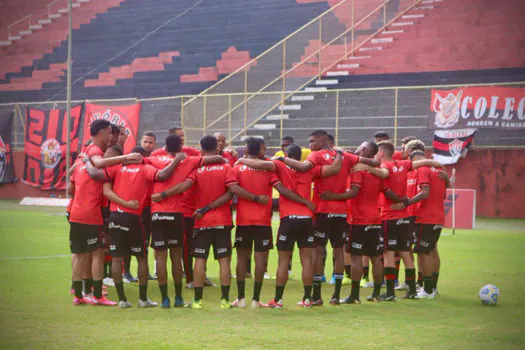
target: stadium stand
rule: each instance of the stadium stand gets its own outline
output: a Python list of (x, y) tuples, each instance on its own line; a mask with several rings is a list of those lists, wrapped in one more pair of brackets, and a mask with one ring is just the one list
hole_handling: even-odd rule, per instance
[[(155, 97), (199, 92), (211, 83), (257, 55), (328, 8), (328, 4), (324, 2), (299, 4), (292, 0), (197, 1), (144, 0), (110, 1), (91, 0), (74, 10), (75, 28), (73, 35), (73, 99), (85, 99), (131, 97)], [(67, 49), (67, 28), (61, 18), (29, 36), (2, 48), (1, 55), (6, 63), (2, 70), (4, 80), (0, 81), (0, 101), (57, 100), (65, 98), (65, 76), (49, 65), (66, 63)]]

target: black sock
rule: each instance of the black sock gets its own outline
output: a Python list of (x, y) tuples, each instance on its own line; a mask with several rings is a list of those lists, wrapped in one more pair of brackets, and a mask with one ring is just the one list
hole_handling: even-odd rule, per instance
[(74, 282), (72, 279), (71, 289), (74, 289)]
[(314, 275), (313, 280), (313, 298), (314, 300), (318, 300), (321, 299), (321, 292), (322, 276), (320, 275)]
[(351, 292), (350, 296), (355, 299), (358, 300), (359, 300), (360, 286), (360, 281), (352, 281), (351, 286)]
[(335, 274), (334, 276), (335, 280), (335, 284), (334, 293), (332, 297), (333, 298), (340, 299), (340, 292), (342, 284), (343, 275), (341, 274)]
[(283, 285), (276, 285), (276, 291), (274, 299), (277, 302), (281, 300), (282, 300), (282, 298), (285, 286)]
[(195, 287), (194, 289), (195, 295), (194, 300), (197, 301), (201, 300), (203, 296), (203, 287)]
[(247, 261), (247, 268), (246, 272), (250, 274), (251, 274), (251, 273), (252, 257), (250, 256)]
[(336, 273), (335, 272), (335, 257), (333, 254), (332, 258), (333, 266), (333, 270), (332, 275), (333, 277)]
[(95, 298), (101, 298), (102, 296), (102, 280), (94, 280), (93, 283), (94, 288), (93, 294)]
[(92, 291), (93, 283), (93, 279), (84, 279), (84, 293), (91, 293)]
[(175, 289), (175, 297), (182, 297), (182, 283), (175, 283), (177, 282), (174, 283)]
[(288, 265), (288, 270), (291, 271), (292, 271), (292, 265), (291, 260)]
[(439, 272), (434, 272), (433, 274), (432, 272), (433, 284), (433, 288), (436, 289), (437, 289), (437, 285), (439, 276)]
[(121, 282), (119, 283), (115, 283), (115, 287), (117, 291), (119, 299), (119, 301), (127, 301), (127, 299), (125, 295), (124, 290), (123, 283)]
[(432, 294), (433, 290), (433, 283), (432, 276), (424, 276), (423, 278), (424, 288), (425, 292), (429, 294)]
[(123, 269), (124, 267), (124, 273), (130, 273), (131, 256), (132, 255), (127, 255), (129, 256), (124, 257), (124, 263)]
[(347, 278), (351, 278), (351, 265), (345, 265), (344, 268), (345, 273)]
[(162, 299), (164, 299), (168, 297), (167, 288), (167, 284), (164, 284), (160, 285), (159, 283), (159, 287), (161, 294)]
[(405, 271), (405, 281), (409, 288), (409, 294), (413, 294), (416, 293), (415, 273), (415, 269), (414, 268), (410, 269), (406, 268)]
[(363, 269), (363, 278), (368, 281), (369, 279), (369, 266), (364, 266)]
[(109, 262), (105, 262), (107, 263), (104, 263), (104, 278), (111, 277), (111, 264), (113, 263)]
[(396, 268), (394, 267), (385, 267), (384, 269), (384, 273), (386, 281), (386, 290), (387, 296), (391, 296), (395, 295), (395, 289), (394, 291), (395, 286), (396, 274)]
[(243, 280), (241, 281), (237, 280), (238, 298), (240, 300), (245, 298), (245, 281)]
[(382, 283), (376, 283), (374, 282), (373, 294), (371, 295), (378, 297), (380, 296)]
[(422, 272), (418, 272), (417, 284), (421, 287), (423, 287), (423, 276)]
[(221, 299), (229, 300), (229, 297), (230, 285), (221, 285)]
[(148, 299), (147, 294), (147, 289), (148, 285), (146, 284), (144, 285), (139, 285), (139, 294), (140, 300), (145, 301), (149, 300)]
[(304, 286), (304, 291), (303, 300), (310, 299), (311, 299), (312, 286), (310, 285), (308, 286)]
[(74, 289), (74, 293), (75, 297), (80, 298), (84, 297), (83, 296), (82, 291), (82, 281), (72, 281), (72, 288)]
[(254, 281), (254, 288), (252, 300), (259, 301), (260, 299), (260, 293), (262, 288), (263, 282), (260, 282)]

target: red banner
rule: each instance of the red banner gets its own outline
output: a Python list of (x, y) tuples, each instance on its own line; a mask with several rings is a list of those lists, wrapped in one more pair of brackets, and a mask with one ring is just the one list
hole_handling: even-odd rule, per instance
[(445, 201), (445, 227), (452, 228), (454, 219), (455, 219), (455, 228), (462, 229), (475, 229), (476, 205), (476, 191), (472, 189), (455, 189), (455, 216), (454, 218), (453, 197), (453, 193), (452, 189), (447, 189), (447, 197)]
[(79, 133), (79, 126), (83, 105), (79, 105), (71, 108), (71, 132), (69, 136), (67, 134), (67, 115), (66, 110), (51, 110), (47, 111), (31, 108), (27, 108), (27, 117), (25, 135), (25, 161), (23, 177), (23, 182), (31, 186), (47, 190), (60, 189), (65, 189), (66, 160), (67, 148), (66, 141), (70, 139), (70, 156), (78, 151)]
[(525, 129), (525, 88), (498, 87), (466, 87), (452, 90), (432, 90), (430, 108), (429, 129), (452, 129), (475, 128), (520, 129)]
[(83, 133), (83, 144), (90, 138), (89, 126), (90, 127), (92, 121), (98, 119), (105, 119), (118, 126), (123, 126), (126, 130), (128, 137), (124, 146), (124, 152), (129, 153), (137, 144), (138, 131), (140, 114), (140, 103), (137, 103), (129, 105), (120, 105), (114, 106), (86, 103), (86, 114)]

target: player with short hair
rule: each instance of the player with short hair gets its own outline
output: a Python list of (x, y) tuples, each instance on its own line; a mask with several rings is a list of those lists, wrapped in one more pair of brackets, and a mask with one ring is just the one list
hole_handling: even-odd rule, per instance
[[(193, 170), (204, 165), (224, 162), (223, 158), (217, 155), (203, 157), (199, 155), (198, 157), (190, 156), (182, 160), (173, 175), (165, 183), (155, 183), (152, 198), (152, 235), (151, 246), (156, 252), (157, 277), (162, 297), (162, 308), (170, 308), (170, 301), (167, 295), (167, 258), (169, 253), (172, 265), (172, 274), (175, 286), (175, 300), (174, 307), (184, 307), (184, 302), (182, 295), (182, 265), (181, 261), (184, 235), (188, 230), (187, 222), (184, 217), (185, 211), (185, 194), (169, 195), (172, 188), (184, 181)], [(175, 157), (185, 155), (182, 146), (182, 139), (176, 135), (171, 135), (166, 138), (166, 150), (170, 153), (166, 156), (149, 157), (144, 160), (158, 168), (162, 168)]]
[[(317, 208), (315, 218), (315, 235), (314, 239), (315, 253), (315, 264), (313, 288), (313, 306), (323, 306), (321, 295), (321, 286), (324, 269), (324, 250), (329, 239), (334, 250), (335, 264), (335, 286), (333, 295), (330, 302), (333, 305), (339, 305), (340, 293), (344, 270), (343, 246), (345, 241), (347, 226), (346, 220), (347, 216), (347, 207), (345, 201), (333, 200), (327, 200), (319, 197), (320, 193), (329, 191), (338, 194), (346, 193), (347, 179), (353, 166), (360, 162), (376, 166), (380, 163), (373, 159), (368, 159), (346, 152), (345, 151), (341, 171), (336, 175), (330, 177), (317, 179), (314, 183), (314, 203)], [(298, 171), (309, 171), (312, 167), (332, 164), (337, 152), (328, 147), (328, 133), (323, 130), (316, 130), (310, 134), (309, 144), (312, 151), (306, 162), (299, 162), (286, 158), (285, 163)]]
[[(188, 156), (192, 156), (197, 157), (201, 155), (200, 151), (194, 148), (185, 145), (185, 133), (182, 127), (175, 126), (170, 126), (168, 129), (169, 136), (174, 135), (178, 136), (181, 140), (182, 148), (182, 152), (188, 155)], [(167, 150), (166, 146), (155, 150), (151, 154), (152, 157), (159, 156), (166, 156), (170, 153)]]
[[(281, 139), (281, 143), (280, 150), (274, 154), (273, 158), (280, 157), (285, 157), (285, 152), (288, 147), (293, 144), (294, 144), (294, 138), (291, 136), (285, 136)], [(309, 155), (312, 151), (308, 148), (301, 148), (301, 159), (299, 160), (303, 161), (306, 160)]]
[[(74, 193), (69, 219), (70, 225), (70, 244), (71, 252), (74, 256), (72, 269), (73, 273), (74, 305), (91, 303), (95, 305), (115, 305), (116, 303), (109, 300), (102, 295), (102, 286), (104, 257), (101, 237), (103, 221), (101, 210), (102, 184), (91, 178), (85, 166), (76, 166), (71, 177), (71, 182), (68, 189), (68, 193)], [(93, 142), (85, 150), (86, 157), (98, 168), (119, 164), (124, 161), (139, 162), (143, 159), (137, 154), (108, 158), (103, 158), (104, 152), (112, 143), (112, 133), (111, 124), (106, 120), (101, 119), (91, 122), (90, 132)], [(82, 274), (91, 257), (92, 261), (93, 297), (90, 302), (82, 296)]]
[(233, 149), (229, 149), (227, 148), (228, 144), (226, 137), (223, 133), (219, 132), (213, 133), (213, 137), (215, 137), (217, 141), (218, 155), (222, 156), (227, 162), (229, 164), (232, 166), (234, 165), (238, 158), (238, 156), (237, 152)]
[[(275, 297), (268, 303), (268, 307), (277, 308), (282, 307), (282, 297), (288, 278), (288, 270), (291, 260), (295, 243), (298, 245), (303, 271), (302, 275), (304, 288), (304, 294), (300, 306), (311, 307), (311, 296), (313, 272), (312, 268), (313, 228), (313, 222), (312, 218), (315, 207), (310, 208), (304, 205), (292, 201), (283, 196), (279, 198), (279, 208), (281, 220), (277, 241), (277, 247), (279, 254), (279, 259), (276, 280), (276, 290)], [(281, 157), (272, 161), (242, 158), (239, 162), (255, 169), (275, 172), (285, 187), (296, 192), (303, 198), (309, 201), (311, 197), (311, 188), (314, 178), (333, 176), (339, 172), (342, 164), (342, 151), (332, 164), (313, 168), (306, 172), (298, 172), (282, 163), (285, 159)], [(286, 156), (297, 161), (301, 160), (301, 148), (293, 143), (285, 151)]]
[[(436, 295), (437, 278), (433, 278), (433, 274), (439, 273), (439, 256), (437, 253), (437, 245), (445, 219), (444, 205), (444, 201), (446, 194), (447, 181), (441, 180), (439, 176), (439, 170), (433, 167), (423, 167), (418, 169), (417, 174), (417, 187), (419, 191), (416, 195), (401, 203), (392, 205), (392, 208), (402, 210), (407, 206), (412, 206), (419, 202), (416, 212), (416, 241), (414, 249), (420, 259), (423, 276), (424, 287), (417, 295), (416, 299), (434, 299)], [(410, 158), (414, 161), (426, 159), (423, 151), (413, 151)]]
[(152, 131), (145, 131), (142, 136), (140, 143), (141, 147), (142, 147), (148, 152), (148, 156), (155, 150), (156, 146), (156, 134)]

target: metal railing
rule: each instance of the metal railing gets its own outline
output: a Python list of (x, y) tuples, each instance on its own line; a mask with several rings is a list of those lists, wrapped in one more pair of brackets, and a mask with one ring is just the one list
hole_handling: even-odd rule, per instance
[[(19, 32), (24, 30), (31, 31), (31, 26), (39, 24), (39, 20), (46, 19), (51, 19), (51, 15), (55, 14), (57, 11), (52, 8), (58, 3), (62, 1), (64, 7), (61, 8), (67, 8), (67, 0), (54, 0), (40, 8), (35, 10), (16, 21), (8, 25), (7, 36), (7, 40), (12, 37), (16, 37), (19, 36)], [(20, 23), (24, 24), (26, 21), (28, 26), (24, 26), (13, 31), (13, 28), (16, 28)]]
[[(197, 96), (185, 100), (182, 107), (183, 123), (192, 128), (202, 127), (213, 128), (231, 116), (234, 123), (242, 124), (243, 128), (240, 133), (232, 135), (233, 139), (246, 134), (246, 130), (259, 120), (281, 105), (293, 94), (317, 79), (344, 59), (351, 58), (361, 48), (395, 20), (418, 4), (421, 0), (403, 0), (399, 1), (387, 0), (344, 0), (339, 3), (282, 40)], [(221, 95), (240, 91), (246, 97), (242, 100), (217, 97)], [(274, 96), (271, 100), (263, 93), (280, 91), (282, 96)], [(205, 125), (195, 125), (195, 119), (201, 120), (205, 119)], [(203, 118), (204, 108), (208, 114)]]

